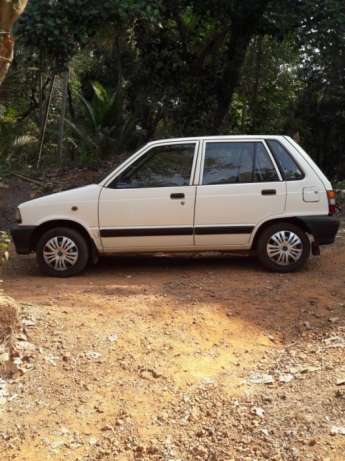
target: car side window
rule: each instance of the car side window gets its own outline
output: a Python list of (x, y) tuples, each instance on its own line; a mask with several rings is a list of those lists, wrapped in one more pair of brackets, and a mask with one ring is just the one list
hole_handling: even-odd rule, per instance
[(288, 181), (295, 180), (299, 180), (304, 178), (304, 172), (300, 168), (291, 155), (279, 141), (275, 140), (266, 140), (267, 143), (275, 159), (283, 178)]
[(188, 186), (190, 183), (196, 144), (194, 143), (188, 143), (184, 144), (174, 144), (154, 147), (132, 164), (107, 187), (115, 189), (169, 187)]
[(266, 182), (279, 181), (279, 178), (276, 169), (273, 164), (271, 159), (266, 149), (262, 143), (256, 143), (256, 150), (255, 159), (254, 174), (255, 182)]
[(203, 185), (212, 185), (274, 181), (279, 180), (276, 170), (263, 144), (259, 142), (208, 142), (206, 146), (203, 179)]

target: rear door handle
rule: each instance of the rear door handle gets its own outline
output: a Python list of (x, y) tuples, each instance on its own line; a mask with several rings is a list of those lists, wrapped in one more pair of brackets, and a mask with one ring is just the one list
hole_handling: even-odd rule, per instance
[(261, 191), (261, 194), (264, 195), (276, 195), (277, 193), (278, 192), (274, 189), (265, 189)]
[(184, 199), (185, 198), (185, 194), (183, 193), (172, 193), (170, 196), (171, 199), (176, 200)]

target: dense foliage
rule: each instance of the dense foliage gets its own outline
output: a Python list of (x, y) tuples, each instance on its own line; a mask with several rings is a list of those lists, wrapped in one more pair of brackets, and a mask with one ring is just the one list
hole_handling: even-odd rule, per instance
[[(328, 173), (343, 179), (345, 172), (345, 8), (340, 0), (167, 0), (148, 2), (140, 0), (32, 0), (17, 26), (17, 55), (6, 86), (19, 88), (6, 99), (0, 99), (0, 134), (3, 140), (0, 150), (1, 163), (7, 167), (34, 164), (41, 145), (44, 166), (58, 161), (96, 163), (101, 159), (132, 150), (150, 138), (225, 133), (286, 133), (296, 137)], [(57, 154), (64, 140), (64, 154)]]

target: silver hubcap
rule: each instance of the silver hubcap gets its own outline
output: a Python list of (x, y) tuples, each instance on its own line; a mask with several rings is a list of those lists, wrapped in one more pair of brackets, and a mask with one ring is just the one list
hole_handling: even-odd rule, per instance
[(70, 268), (74, 266), (77, 262), (79, 254), (78, 248), (74, 241), (67, 237), (63, 236), (57, 236), (50, 239), (45, 245), (43, 251), (43, 256), (44, 260), (48, 266), (52, 267), (55, 271), (65, 271)]
[(302, 241), (298, 235), (291, 231), (280, 231), (271, 236), (267, 244), (267, 254), (269, 258), (277, 264), (283, 266), (287, 266), (290, 264), (296, 263), (301, 257), (303, 253), (303, 245)]

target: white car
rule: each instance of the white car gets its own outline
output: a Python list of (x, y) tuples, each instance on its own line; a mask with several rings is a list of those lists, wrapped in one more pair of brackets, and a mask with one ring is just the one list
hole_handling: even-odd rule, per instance
[(287, 272), (297, 270), (306, 262), (311, 252), (319, 255), (319, 245), (333, 243), (340, 224), (335, 217), (335, 194), (329, 181), (303, 149), (288, 136), (218, 136), (173, 139), (150, 142), (121, 165), (100, 183), (46, 196), (21, 204), (17, 211), (17, 225), (11, 232), (18, 254), (36, 252), (38, 263), (44, 273), (61, 277), (75, 275), (84, 270), (89, 260), (97, 260), (98, 255), (147, 252), (185, 252), (253, 250), (266, 268), (274, 271)]

